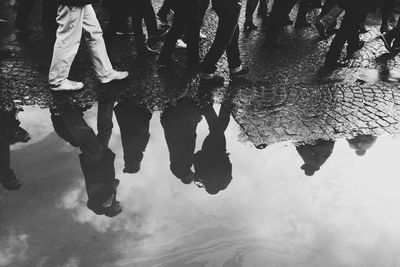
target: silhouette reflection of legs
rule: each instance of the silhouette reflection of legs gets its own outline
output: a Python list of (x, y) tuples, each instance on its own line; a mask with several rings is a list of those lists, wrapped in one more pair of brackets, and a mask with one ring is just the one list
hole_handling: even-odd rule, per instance
[(73, 145), (79, 147), (82, 153), (79, 155), (81, 166), (85, 180), (88, 198), (87, 207), (99, 215), (105, 215), (109, 217), (113, 217), (117, 215), (121, 212), (121, 208), (116, 200), (116, 189), (119, 183), (115, 176), (114, 162), (115, 158), (115, 154), (108, 148), (102, 145), (91, 127), (89, 127), (83, 117), (83, 109), (70, 107), (70, 109), (57, 111), (53, 110), (51, 116), (54, 128), (61, 138)]
[(147, 146), (150, 137), (149, 128), (149, 124), (152, 114), (149, 109), (145, 108), (139, 107), (132, 101), (127, 101), (119, 102), (114, 109), (121, 133), (121, 138), (124, 154), (125, 167), (123, 171), (125, 173), (135, 173), (139, 171), (141, 162), (143, 158), (143, 153)]
[(163, 127), (170, 157), (170, 168), (173, 174), (185, 184), (190, 184), (193, 180), (193, 172), (191, 169), (195, 147), (195, 143), (197, 135), (196, 132), (197, 126), (201, 119), (200, 107), (190, 98), (182, 98), (175, 106), (165, 109), (161, 116), (161, 123)]
[(17, 179), (14, 172), (10, 166), (10, 144), (18, 142), (25, 142), (30, 139), (29, 134), (23, 129), (19, 126), (19, 122), (15, 116), (15, 112), (11, 111), (0, 111), (0, 182), (5, 189), (10, 190), (15, 190), (19, 189), (22, 185), (21, 181)]

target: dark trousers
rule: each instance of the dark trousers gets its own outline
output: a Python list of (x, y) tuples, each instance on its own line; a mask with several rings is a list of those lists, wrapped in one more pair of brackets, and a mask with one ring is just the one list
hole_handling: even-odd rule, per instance
[(173, 0), (164, 0), (163, 4), (157, 13), (160, 17), (167, 17), (167, 16), (172, 9), (173, 11)]
[(226, 50), (228, 60), (229, 68), (235, 68), (241, 66), (240, 52), (238, 43), (239, 35), (238, 19), (240, 14), (241, 5), (237, 1), (221, 0), (213, 0), (213, 7), (219, 19), (216, 35), (213, 43), (203, 61), (202, 71), (205, 73), (210, 74), (215, 72), (217, 63)]
[(365, 14), (359, 13), (350, 12), (346, 11), (340, 28), (336, 34), (330, 46), (329, 50), (326, 55), (326, 62), (331, 63), (336, 61), (340, 58), (341, 52), (343, 47), (346, 42), (348, 42), (347, 51), (351, 51), (355, 49), (359, 43), (360, 40), (358, 30), (359, 30), (359, 26), (363, 21)]
[[(138, 8), (137, 4), (132, 4), (117, 5), (110, 7), (110, 19), (108, 24), (104, 33), (104, 39), (106, 46), (108, 52), (110, 52), (113, 40), (115, 39), (117, 30), (126, 23), (127, 15), (125, 14), (131, 15), (133, 19), (133, 25), (134, 36), (137, 48), (140, 49), (144, 45), (146, 40), (145, 36), (143, 32), (142, 21), (144, 17), (143, 9)], [(144, 7), (139, 5), (139, 7)]]
[[(28, 25), (29, 17), (32, 12), (35, 2), (35, 0), (19, 0), (17, 4), (16, 15), (15, 25), (17, 29), (26, 29)], [(56, 1), (52, 0), (42, 0), (42, 7), (41, 5), (42, 11), (41, 18), (43, 26), (53, 28), (55, 29), (57, 12), (57, 6)]]
[(199, 0), (185, 0), (176, 6), (172, 25), (170, 30), (165, 39), (164, 44), (160, 53), (160, 59), (167, 59), (171, 56), (175, 46), (177, 39), (181, 38), (181, 37), (185, 31), (186, 42), (188, 46), (187, 51), (187, 59), (188, 65), (196, 64), (199, 60), (199, 46), (200, 38), (199, 40), (200, 25), (199, 4)]
[(267, 29), (266, 30), (266, 34), (269, 42), (273, 43), (277, 41), (279, 35), (283, 29), (285, 20), (286, 20), (295, 2), (297, 1), (293, 0), (275, 0), (271, 11)]
[(393, 40), (394, 38), (394, 45), (397, 46), (400, 44), (400, 20), (398, 20), (397, 25), (391, 30), (385, 34), (385, 37), (389, 40)]
[(16, 113), (12, 112), (0, 111), (0, 179), (5, 176), (6, 176), (12, 171), (10, 167), (10, 153), (9, 136), (10, 128), (12, 124), (12, 121), (15, 120), (14, 115)]
[(383, 0), (382, 3), (381, 7), (382, 19), (382, 25), (387, 25), (388, 23), (389, 18), (391, 13), (393, 9), (395, 4), (395, 0)]

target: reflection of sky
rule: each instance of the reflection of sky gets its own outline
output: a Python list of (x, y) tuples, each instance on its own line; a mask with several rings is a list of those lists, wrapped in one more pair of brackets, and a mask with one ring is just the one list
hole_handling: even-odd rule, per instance
[[(117, 156), (116, 163), (117, 178), (121, 180), (118, 197), (123, 207), (123, 213), (112, 219), (96, 215), (86, 208), (86, 193), (77, 155), (79, 150), (70, 148), (49, 129), (50, 114), (36, 121), (37, 125), (30, 127), (46, 134), (43, 138), (13, 153), (13, 167), (25, 184), (19, 192), (0, 191), (0, 207), (2, 242), (0, 257), (14, 266), (30, 263), (46, 266), (95, 266), (103, 265), (122, 266), (244, 266), (399, 266), (400, 234), (398, 227), (400, 220), (400, 201), (396, 147), (400, 147), (400, 139), (380, 138), (364, 157), (357, 157), (345, 139), (336, 143), (332, 155), (314, 176), (308, 178), (299, 167), (304, 163), (292, 143), (279, 143), (262, 150), (256, 150), (249, 144), (238, 142), (239, 126), (232, 121), (226, 132), (227, 146), (233, 166), (233, 180), (227, 189), (214, 197), (193, 185), (184, 185), (170, 173), (168, 152), (158, 114), (154, 114), (150, 127), (151, 137), (139, 173), (132, 175), (122, 174), (123, 158), (117, 122), (110, 145)], [(207, 131), (206, 121), (202, 120), (199, 125), (196, 149), (200, 148)], [(85, 114), (90, 125), (95, 126), (95, 110)], [(16, 247), (25, 252), (18, 256), (11, 256)], [(33, 116), (21, 116), (22, 124), (28, 125), (24, 118), (34, 120)]]

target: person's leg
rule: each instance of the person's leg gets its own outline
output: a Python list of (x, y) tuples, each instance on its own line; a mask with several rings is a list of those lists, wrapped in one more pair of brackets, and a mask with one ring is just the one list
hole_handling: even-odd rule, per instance
[(143, 16), (147, 30), (149, 36), (154, 35), (156, 35), (158, 31), (156, 16), (154, 10), (151, 0), (139, 0), (142, 1), (143, 7)]
[(381, 7), (382, 19), (381, 27), (380, 29), (381, 33), (388, 32), (390, 29), (388, 22), (389, 22), (389, 18), (394, 7), (395, 1), (393, 0), (382, 0), (382, 9)]
[(177, 39), (179, 39), (182, 35), (184, 31), (185, 23), (185, 13), (184, 15), (185, 10), (183, 8), (183, 12), (179, 9), (178, 8), (175, 12), (173, 19), (172, 25), (166, 37), (158, 59), (159, 64), (163, 65), (167, 64), (172, 63), (171, 58)]
[(307, 23), (306, 18), (308, 10), (310, 4), (310, 0), (300, 0), (299, 5), (297, 16), (296, 20), (295, 27), (299, 28), (306, 27), (311, 26), (309, 25), (311, 24)]
[(351, 38), (351, 34), (354, 32), (354, 29), (358, 29), (359, 25), (355, 23), (355, 22), (352, 17), (355, 14), (348, 12), (347, 11), (343, 19), (341, 26), (335, 36), (325, 57), (325, 65), (329, 65), (331, 66), (335, 64), (340, 57), (342, 49), (344, 45), (349, 38)]
[(240, 57), (239, 40), (239, 26), (237, 25), (229, 45), (226, 50), (227, 57), (229, 68), (231, 71), (231, 73), (233, 73), (239, 70), (239, 72), (242, 64)]
[(111, 48), (114, 38), (115, 40), (117, 30), (119, 29), (120, 25), (121, 25), (125, 22), (126, 22), (125, 18), (122, 14), (126, 13), (121, 10), (123, 9), (127, 9), (122, 6), (116, 5), (110, 8), (109, 17), (109, 21), (106, 27), (106, 29), (104, 33), (104, 40), (107, 50), (108, 54), (111, 50)]
[(199, 21), (200, 25), (202, 25), (204, 20), (205, 14), (210, 4), (210, 0), (200, 0), (199, 5)]
[(257, 14), (259, 17), (263, 18), (267, 16), (268, 6), (268, 4), (269, 0), (259, 0), (259, 6)]
[(247, 0), (246, 7), (245, 19), (244, 28), (250, 30), (251, 30), (258, 28), (254, 25), (253, 20), (253, 15), (256, 8), (259, 0)]
[(85, 31), (85, 39), (91, 55), (91, 60), (93, 64), (97, 76), (101, 81), (111, 76), (114, 71), (110, 61), (107, 53), (106, 48), (102, 34), (102, 30), (97, 19), (94, 9), (91, 5), (86, 5), (83, 9), (83, 28)]
[[(364, 45), (364, 41), (360, 41), (359, 32), (358, 32), (356, 27), (350, 27), (349, 30), (347, 42), (347, 58), (351, 58), (355, 52), (361, 49)], [(358, 25), (363, 22), (365, 18), (365, 14), (354, 14), (352, 17), (353, 22), (352, 24)]]
[(200, 61), (199, 52), (199, 46), (200, 40), (199, 36), (200, 32), (199, 11), (199, 0), (186, 0), (186, 14), (185, 18), (186, 30), (185, 34), (187, 43), (187, 58), (188, 66), (194, 66), (198, 65)]
[(157, 16), (161, 19), (163, 23), (167, 23), (167, 17), (171, 10), (172, 9), (171, 4), (171, 0), (164, 0), (164, 1), (161, 7), (157, 13)]
[(82, 34), (83, 8), (79, 7), (69, 7), (65, 5), (59, 5), (57, 20), (58, 25), (56, 41), (54, 47), (52, 60), (49, 73), (49, 83), (53, 86), (58, 86), (65, 80), (67, 80), (71, 66), (79, 47)]
[[(241, 6), (237, 3), (213, 2), (213, 7), (219, 18), (217, 31), (215, 37), (214, 41), (203, 61), (202, 71), (204, 77), (209, 76), (211, 77), (216, 70), (216, 65), (219, 60), (230, 44), (234, 35), (238, 29), (237, 23), (238, 21)], [(233, 56), (233, 47), (230, 52)]]
[(36, 0), (19, 0), (17, 6), (17, 11), (15, 23), (15, 28), (22, 31), (26, 30), (28, 28), (28, 24), (29, 16), (32, 11), (35, 1)]
[(57, 28), (57, 24), (56, 20), (57, 14), (57, 5), (55, 1), (53, 0), (42, 0), (41, 21), (43, 27), (48, 30), (52, 32), (55, 32)]
[(294, 5), (296, 1), (290, 0), (281, 0), (279, 1), (274, 1), (274, 2), (269, 19), (268, 26), (266, 30), (266, 34), (268, 39), (269, 44), (276, 44), (279, 37), (279, 35), (283, 29), (284, 26), (290, 12)]

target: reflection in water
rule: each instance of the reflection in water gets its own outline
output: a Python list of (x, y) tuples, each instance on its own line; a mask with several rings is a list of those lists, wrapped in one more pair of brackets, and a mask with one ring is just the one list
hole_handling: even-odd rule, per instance
[[(117, 215), (122, 211), (116, 198), (116, 189), (120, 181), (115, 178), (115, 172), (114, 165), (115, 155), (108, 147), (104, 146), (105, 142), (101, 143), (99, 139), (95, 134), (92, 128), (88, 126), (83, 117), (83, 109), (76, 107), (72, 107), (68, 109), (57, 111), (53, 109), (51, 112), (51, 116), (54, 127), (59, 136), (74, 146), (78, 146), (82, 152), (79, 156), (80, 161), (85, 180), (88, 197), (87, 206), (97, 214), (112, 217)], [(101, 113), (98, 117), (103, 117)]]
[(170, 168), (171, 172), (185, 184), (190, 184), (193, 180), (193, 176), (194, 174), (191, 168), (193, 163), (193, 159), (197, 134), (196, 133), (197, 126), (201, 119), (201, 112), (199, 107), (192, 98), (182, 98), (177, 102), (176, 106), (169, 107), (164, 110), (161, 116), (161, 123), (164, 129), (165, 138), (168, 146), (170, 159)]
[(3, 186), (5, 188), (9, 190), (15, 190), (19, 189), (22, 185), (21, 181), (17, 179), (14, 172), (10, 166), (10, 145), (21, 142), (25, 143), (29, 141), (30, 139), (29, 133), (25, 131), (21, 126), (20, 128), (20, 123), (16, 116), (16, 111), (0, 111), (0, 182)]
[(194, 157), (195, 179), (200, 185), (204, 186), (205, 190), (210, 194), (216, 194), (220, 191), (226, 189), (232, 179), (232, 166), (226, 148), (226, 144), (225, 131), (228, 126), (230, 119), (230, 117), (233, 107), (232, 103), (225, 101), (221, 106), (218, 116), (211, 103), (203, 106), (202, 110), (209, 127), (209, 133), (203, 142), (201, 150), (197, 152)]
[(377, 139), (377, 137), (372, 135), (359, 135), (351, 139), (347, 139), (347, 140), (349, 144), (350, 148), (354, 149), (356, 154), (359, 156), (362, 156), (366, 154), (367, 150), (371, 148), (375, 143)]
[(311, 144), (307, 144), (297, 145), (296, 148), (297, 151), (302, 158), (304, 163), (301, 168), (307, 176), (313, 176), (327, 160), (331, 155), (336, 141), (328, 140), (324, 140), (320, 139), (315, 141), (315, 142)]

